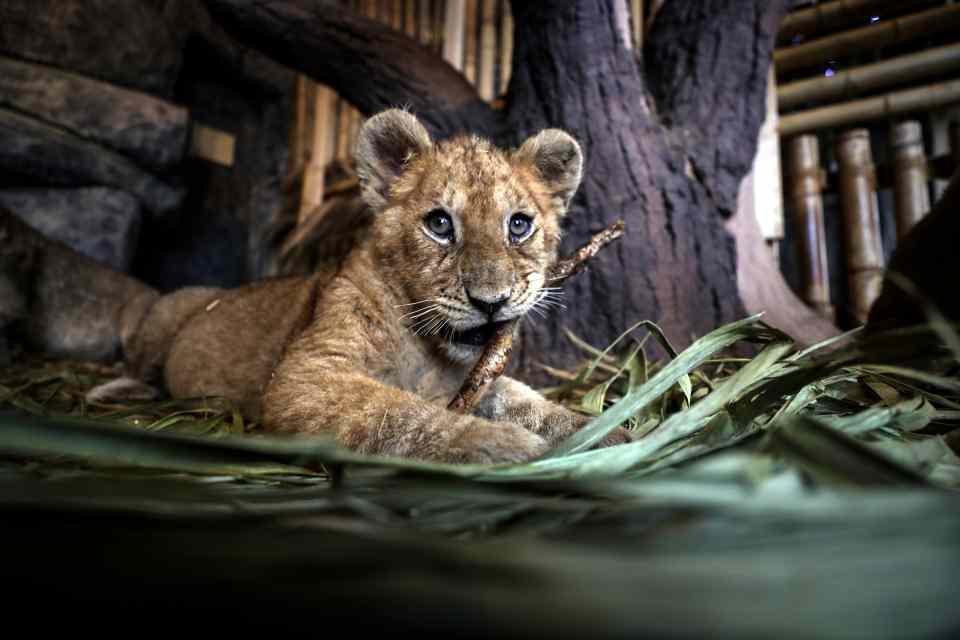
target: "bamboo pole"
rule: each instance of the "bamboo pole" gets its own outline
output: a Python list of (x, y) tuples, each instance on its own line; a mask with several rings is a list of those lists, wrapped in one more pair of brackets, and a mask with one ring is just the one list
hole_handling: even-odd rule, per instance
[(636, 52), (642, 51), (644, 35), (644, 0), (631, 0), (630, 11), (631, 9), (631, 23), (633, 35), (633, 45)]
[(305, 75), (297, 74), (294, 92), (294, 106), (293, 123), (290, 133), (290, 148), (288, 168), (288, 172), (292, 177), (301, 173), (305, 165), (307, 152), (306, 145), (308, 133), (308, 103), (309, 81)]
[(853, 123), (880, 119), (913, 111), (927, 110), (948, 105), (960, 101), (960, 79), (886, 94), (870, 98), (794, 113), (781, 117), (779, 127), (781, 136), (790, 136), (824, 128), (830, 128)]
[(415, 0), (416, 6), (416, 36), (419, 42), (424, 45), (429, 47), (431, 45), (432, 29), (432, 16), (430, 0)]
[(813, 135), (804, 135), (791, 139), (788, 144), (788, 178), (789, 182), (788, 205), (795, 230), (795, 248), (800, 260), (803, 283), (801, 297), (820, 314), (832, 321), (834, 320), (834, 309), (830, 302), (830, 291), (822, 196), (825, 177), (819, 162), (818, 138)]
[(953, 30), (960, 26), (960, 5), (947, 5), (916, 14), (882, 22), (811, 41), (807, 43), (776, 50), (773, 55), (778, 73), (786, 72), (821, 64), (830, 58), (904, 42)]
[(820, 3), (808, 8), (789, 13), (782, 22), (778, 34), (778, 40), (782, 42), (790, 41), (794, 36), (801, 35), (808, 38), (818, 32), (846, 27), (858, 21), (881, 11), (892, 11), (909, 5), (916, 0), (837, 0), (833, 2)]
[(335, 121), (328, 117), (335, 99), (335, 93), (328, 87), (317, 84), (313, 105), (314, 121), (312, 141), (309, 161), (305, 168), (298, 220), (298, 224), (304, 223), (313, 211), (323, 203), (326, 167), (335, 150), (331, 133), (335, 131)]
[(403, 21), (404, 23), (404, 11), (403, 0), (390, 0), (390, 6), (391, 10), (389, 20), (389, 25), (402, 34), (404, 30)]
[(481, 29), (479, 78), (478, 87), (481, 98), (488, 102), (492, 101), (496, 96), (495, 74), (497, 47), (496, 0), (481, 0)]
[(477, 82), (477, 52), (478, 0), (466, 0), (464, 32), (464, 43), (463, 74), (470, 84), (476, 86)]
[(443, 40), (443, 59), (458, 70), (463, 70), (464, 32), (466, 5), (466, 0), (449, 0), (445, 4), (445, 10)]
[(851, 312), (856, 321), (862, 323), (866, 321), (870, 307), (879, 295), (881, 289), (884, 260), (881, 239), (877, 198), (875, 168), (871, 155), (869, 131), (865, 129), (856, 129), (845, 132), (839, 139), (837, 153), (839, 161), (840, 190), (843, 216)]
[(500, 44), (500, 87), (499, 91), (501, 94), (506, 93), (509, 83), (512, 71), (514, 34), (514, 28), (510, 2), (502, 0), (502, 11), (500, 33), (501, 33)]
[(406, 35), (414, 39), (417, 39), (416, 18), (417, 20), (416, 5), (416, 0), (403, 0), (403, 30)]
[(928, 167), (923, 142), (923, 135), (920, 123), (916, 121), (906, 121), (893, 126), (892, 135), (895, 173), (894, 190), (895, 194), (897, 234), (902, 239), (918, 221), (930, 211), (930, 198), (928, 186)]
[(822, 103), (844, 98), (850, 98), (877, 89), (900, 83), (906, 78), (916, 81), (960, 68), (960, 42), (911, 54), (887, 59), (877, 63), (838, 72), (833, 77), (819, 77), (783, 84), (776, 90), (780, 110), (786, 110), (804, 103)]

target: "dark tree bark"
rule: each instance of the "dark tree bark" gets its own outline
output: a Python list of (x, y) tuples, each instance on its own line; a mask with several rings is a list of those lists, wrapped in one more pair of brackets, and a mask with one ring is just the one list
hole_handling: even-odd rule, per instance
[(473, 131), (493, 137), (497, 120), (493, 111), (459, 72), (419, 43), (381, 23), (358, 16), (334, 0), (303, 1), (247, 0), (209, 0), (207, 4), (215, 18), (220, 18), (244, 41), (283, 64), (290, 66), (335, 89), (366, 116), (391, 107), (406, 106), (431, 128), (434, 134), (445, 137), (457, 131)]
[[(538, 361), (567, 366), (578, 356), (560, 331), (563, 325), (594, 344), (604, 345), (630, 325), (642, 319), (656, 320), (677, 345), (764, 306), (766, 290), (781, 294), (786, 287), (773, 262), (752, 261), (756, 276), (775, 286), (755, 288), (747, 309), (738, 286), (737, 242), (724, 225), (736, 208), (739, 184), (750, 168), (763, 118), (767, 75), (777, 28), (789, 0), (706, 0), (702, 2), (667, 2), (657, 16), (643, 56), (631, 50), (627, 7), (624, 0), (548, 0), (513, 3), (515, 26), (513, 71), (504, 112), (496, 112), (477, 102), (476, 94), (455, 71), (434, 55), (399, 34), (338, 9), (335, 2), (299, 0), (206, 0), (216, 16), (253, 46), (335, 88), (367, 115), (388, 106), (407, 105), (443, 137), (468, 127), (493, 138), (499, 145), (512, 146), (544, 127), (565, 128), (582, 143), (586, 157), (585, 178), (567, 219), (566, 252), (622, 216), (628, 225), (624, 239), (602, 255), (567, 290), (567, 312), (552, 322), (526, 326), (514, 356), (527, 374), (536, 371)], [(780, 317), (800, 316), (804, 308), (796, 298), (775, 295)], [(822, 326), (812, 335), (797, 335), (801, 340), (822, 336)], [(762, 242), (749, 234), (743, 242)]]

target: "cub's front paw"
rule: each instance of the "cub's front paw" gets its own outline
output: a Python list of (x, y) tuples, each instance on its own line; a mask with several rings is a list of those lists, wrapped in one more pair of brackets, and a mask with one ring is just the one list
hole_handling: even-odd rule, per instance
[(617, 427), (616, 429), (606, 436), (597, 444), (595, 448), (603, 448), (632, 442), (633, 438), (631, 432), (622, 427)]
[[(633, 441), (631, 433), (626, 429), (622, 427), (617, 427), (592, 448), (595, 449), (629, 443)], [(569, 412), (571, 416), (574, 416), (573, 420), (574, 426), (571, 432), (578, 431), (584, 427), (593, 420), (593, 416), (584, 415), (572, 412)]]
[(509, 423), (495, 423), (478, 420), (469, 424), (464, 430), (450, 445), (447, 452), (449, 462), (486, 464), (529, 461), (545, 453), (549, 447), (547, 441), (523, 428)]

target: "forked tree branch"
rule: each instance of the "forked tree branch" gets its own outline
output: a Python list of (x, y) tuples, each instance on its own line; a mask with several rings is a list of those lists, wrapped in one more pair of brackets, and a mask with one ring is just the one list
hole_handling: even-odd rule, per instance
[(388, 26), (359, 16), (332, 0), (205, 0), (212, 15), (243, 42), (282, 64), (291, 67), (332, 88), (367, 116), (390, 107), (405, 107), (415, 113), (439, 138), (467, 130), (491, 136), (498, 130), (499, 118), (458, 71), (421, 44)]

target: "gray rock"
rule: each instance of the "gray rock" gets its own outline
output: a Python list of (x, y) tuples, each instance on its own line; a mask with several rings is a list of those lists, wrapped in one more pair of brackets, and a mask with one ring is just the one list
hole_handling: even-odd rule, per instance
[(103, 146), (84, 139), (63, 129), (49, 125), (37, 119), (8, 109), (0, 108), (0, 170), (11, 176), (27, 179), (26, 184), (85, 187), (92, 185), (103, 185), (126, 191), (136, 196), (147, 210), (158, 215), (169, 213), (179, 207), (185, 195), (183, 188), (171, 186), (153, 174), (144, 170), (125, 156)]
[(126, 192), (103, 187), (60, 189), (33, 188), (29, 189), (0, 189), (0, 206), (8, 209), (40, 232), (105, 265), (122, 272), (129, 271), (139, 235), (141, 212), (138, 200)]
[(118, 151), (145, 166), (163, 171), (181, 162), (186, 151), (189, 117), (185, 108), (141, 92), (130, 90), (46, 65), (27, 63), (0, 55), (0, 105), (32, 116), (48, 124), (59, 127), (86, 140), (98, 143)]

